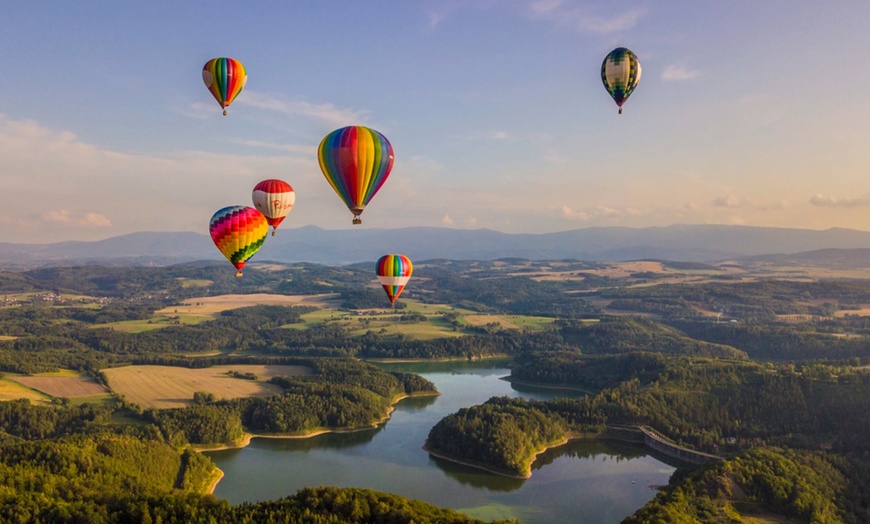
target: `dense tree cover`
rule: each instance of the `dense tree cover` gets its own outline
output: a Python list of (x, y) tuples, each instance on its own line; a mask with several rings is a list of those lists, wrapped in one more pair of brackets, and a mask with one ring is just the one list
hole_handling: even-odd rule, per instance
[(856, 338), (835, 336), (829, 333), (819, 332), (812, 326), (805, 324), (789, 325), (785, 324), (733, 323), (719, 323), (678, 321), (671, 324), (697, 339), (732, 346), (744, 351), (752, 358), (758, 360), (804, 360), (813, 359), (844, 360), (849, 358), (870, 359), (870, 338), (864, 336)]
[(674, 318), (696, 316), (686, 305), (697, 305), (709, 311), (724, 311), (727, 318), (735, 318), (744, 322), (773, 321), (778, 314), (795, 314), (827, 316), (838, 309), (849, 309), (852, 305), (866, 303), (870, 298), (870, 282), (862, 280), (825, 280), (813, 282), (768, 279), (752, 282), (726, 283), (720, 282), (697, 284), (662, 284), (654, 286), (606, 289), (600, 292), (601, 297), (615, 299), (617, 307), (625, 309), (635, 306), (641, 311), (648, 311)]
[(586, 323), (568, 320), (560, 320), (555, 323), (564, 342), (579, 347), (584, 354), (614, 354), (644, 351), (728, 358), (745, 358), (746, 354), (732, 347), (692, 339), (681, 332), (648, 319), (637, 317), (604, 317), (600, 322)]
[[(582, 399), (557, 399), (545, 402), (511, 401), (509, 410), (492, 416), (503, 401), (467, 408), (445, 418), (431, 430), (426, 444), (433, 450), (464, 460), (473, 458), (498, 468), (517, 463), (517, 455), (525, 452), (525, 460), (530, 461), (535, 452), (526, 439), (537, 439), (542, 429), (529, 425), (528, 435), (514, 431), (513, 421), (530, 415), (543, 425), (567, 433), (602, 431), (606, 424), (648, 425), (675, 441), (690, 448), (716, 452), (751, 447), (764, 442), (811, 448), (826, 446), (840, 451), (870, 452), (870, 418), (856, 415), (870, 412), (870, 373), (822, 365), (794, 367), (656, 355), (591, 360), (587, 365), (572, 366), (561, 378), (573, 377), (580, 380), (597, 374), (618, 380), (635, 370), (649, 382), (642, 383), (636, 376)], [(571, 360), (564, 352), (525, 357), (532, 374), (550, 367), (534, 361), (552, 359), (557, 363)], [(500, 432), (511, 436), (497, 440), (491, 437)], [(599, 388), (603, 382), (596, 377), (591, 384)], [(590, 387), (582, 382), (576, 382), (577, 387)]]
[(0, 435), (4, 434), (29, 440), (42, 439), (66, 436), (81, 432), (88, 428), (104, 424), (111, 414), (111, 408), (93, 404), (85, 404), (78, 406), (32, 406), (27, 399), (0, 402)]
[(199, 454), (179, 451), (165, 443), (156, 432), (145, 428), (138, 430), (129, 427), (117, 432), (104, 430), (91, 434), (78, 434), (50, 439), (4, 442), (0, 447), (0, 519), (4, 522), (106, 522), (105, 517), (93, 521), (90, 516), (106, 512), (102, 506), (110, 506), (135, 494), (168, 493), (175, 490), (200, 491), (205, 489), (214, 471), (211, 460)]
[(443, 419), (431, 429), (426, 442), (427, 449), (437, 454), (444, 454), (452, 458), (477, 464), (513, 475), (529, 476), (534, 455), (548, 447), (565, 440), (567, 432), (565, 424), (556, 417), (550, 417), (537, 407), (538, 402), (502, 397), (495, 397), (481, 405), (461, 409), (456, 413)]
[(616, 355), (608, 355), (581, 357), (579, 351), (521, 352), (511, 362), (511, 378), (521, 381), (557, 386), (561, 385), (594, 391), (616, 386), (622, 382), (636, 378), (642, 385), (646, 385), (659, 377), (667, 365), (668, 358), (660, 354), (639, 352)]
[[(763, 513), (797, 518), (804, 522), (861, 524), (870, 521), (870, 506), (866, 498), (868, 490), (864, 487), (854, 485), (857, 478), (851, 476), (856, 467), (868, 468), (853, 456), (841, 456), (828, 453), (773, 449), (754, 449), (727, 461), (721, 461), (686, 475), (633, 515), (624, 520), (624, 524), (639, 524), (660, 522), (679, 523), (743, 522), (741, 517), (751, 514)], [(855, 497), (862, 490), (865, 498)]]
[(146, 419), (158, 426), (168, 440), (178, 445), (189, 443), (209, 445), (238, 442), (243, 436), (245, 430), (255, 433), (305, 434), (324, 429), (340, 429), (370, 427), (387, 416), (395, 400), (404, 395), (436, 392), (432, 383), (422, 377), (406, 373), (389, 373), (369, 364), (349, 359), (321, 359), (304, 360), (299, 362), (312, 368), (313, 374), (288, 377), (275, 377), (269, 381), (284, 388), (284, 394), (267, 397), (242, 398), (199, 404), (186, 408), (150, 410), (145, 413)]
[[(245, 524), (268, 523), (297, 524), (389, 524), (406, 523), (429, 524), (484, 524), (458, 512), (398, 496), (367, 489), (326, 487), (301, 489), (296, 495), (277, 500), (231, 506), (226, 502), (210, 496), (182, 492), (130, 493), (119, 496), (109, 496), (94, 500), (69, 502), (59, 497), (37, 496), (29, 492), (13, 495), (5, 500), (0, 499), (0, 511), (5, 510), (10, 517), (8, 522), (67, 524), (139, 523), (184, 524), (209, 524), (222, 523)], [(492, 521), (493, 524), (508, 524), (515, 521)]]

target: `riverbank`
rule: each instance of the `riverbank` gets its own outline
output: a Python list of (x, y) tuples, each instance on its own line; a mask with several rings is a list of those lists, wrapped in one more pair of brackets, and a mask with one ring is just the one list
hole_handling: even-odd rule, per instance
[(435, 452), (430, 449), (424, 444), (422, 449), (432, 456), (451, 462), (471, 467), (489, 472), (498, 475), (510, 478), (525, 480), (531, 478), (531, 466), (538, 456), (550, 449), (562, 446), (575, 439), (584, 437), (576, 436), (568, 436), (558, 442), (552, 444), (536, 452), (529, 463), (526, 473), (522, 475), (507, 471), (498, 469), (482, 463), (461, 460), (441, 453)]
[[(244, 448), (248, 446), (254, 438), (287, 439), (305, 439), (328, 433), (351, 433), (363, 431), (369, 431), (388, 421), (395, 409), (397, 403), (407, 398), (437, 396), (442, 394), (437, 391), (418, 393), (410, 395), (401, 395), (394, 398), (386, 415), (368, 426), (348, 428), (320, 428), (299, 434), (258, 434), (245, 432), (240, 440), (235, 443), (221, 444), (213, 446), (197, 445), (191, 445), (191, 449), (199, 453)], [(223, 473), (220, 469), (216, 468), (220, 475), (210, 484), (206, 493), (212, 494), (223, 477)]]
[(589, 395), (594, 395), (598, 393), (591, 390), (565, 385), (546, 385), (538, 383), (525, 381), (513, 378), (509, 375), (504, 377), (500, 377), (500, 379), (516, 385), (545, 389), (572, 391), (583, 393)]
[(390, 364), (417, 363), (440, 362), (477, 362), (489, 360), (504, 359), (509, 359), (511, 355), (505, 354), (495, 354), (470, 358), (468, 357), (454, 357), (432, 358), (374, 358), (362, 359), (363, 361), (376, 364)]

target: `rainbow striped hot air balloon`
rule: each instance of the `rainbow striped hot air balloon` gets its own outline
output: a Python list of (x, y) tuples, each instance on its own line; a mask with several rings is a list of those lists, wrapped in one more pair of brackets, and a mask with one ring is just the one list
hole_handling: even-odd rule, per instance
[(392, 307), (411, 277), (413, 269), (412, 263), (406, 256), (399, 254), (389, 254), (383, 256), (377, 261), (376, 268), (377, 276), (389, 299)]
[(292, 209), (295, 203), (295, 193), (291, 185), (281, 180), (275, 179), (270, 179), (259, 182), (252, 191), (252, 198), (254, 207), (264, 215), (268, 223), (273, 228), (272, 235), (274, 236), (278, 226), (284, 219)]
[(230, 206), (218, 210), (211, 218), (209, 228), (212, 239), (219, 250), (237, 269), (236, 277), (241, 277), (243, 268), (249, 258), (255, 254), (261, 247), (268, 233), (268, 224), (263, 214), (253, 208), (244, 206)]
[(391, 143), (380, 133), (364, 126), (348, 126), (329, 133), (321, 142), (318, 149), (318, 158), (320, 167), (329, 183), (353, 214), (353, 224), (361, 224), (360, 216), (365, 207), (380, 189), (389, 176), (394, 162), (394, 153)]
[(627, 48), (621, 47), (613, 50), (605, 57), (601, 67), (601, 76), (603, 84), (620, 109), (618, 114), (622, 114), (622, 106), (632, 93), (640, 80), (642, 71), (640, 63), (636, 55)]
[(247, 82), (247, 73), (241, 62), (233, 58), (219, 57), (206, 62), (202, 70), (202, 77), (206, 86), (214, 97), (224, 110), (223, 115), (227, 116), (227, 109), (242, 90)]

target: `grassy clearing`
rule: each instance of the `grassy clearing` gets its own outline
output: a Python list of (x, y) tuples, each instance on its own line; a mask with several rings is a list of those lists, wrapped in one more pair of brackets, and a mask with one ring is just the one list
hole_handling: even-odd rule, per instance
[(179, 305), (169, 307), (156, 311), (155, 314), (164, 316), (187, 315), (199, 317), (213, 318), (223, 311), (258, 305), (277, 305), (286, 306), (309, 305), (323, 308), (328, 306), (331, 299), (335, 298), (336, 294), (302, 295), (287, 295), (265, 294), (261, 293), (242, 295), (234, 294), (211, 297), (194, 298), (186, 300)]
[(8, 341), (15, 340), (20, 337), (14, 336), (4, 335), (0, 335), (0, 341)]
[(177, 278), (183, 288), (206, 287), (213, 284), (213, 281), (206, 279), (199, 279)]
[[(191, 369), (177, 367), (144, 365), (104, 369), (112, 390), (122, 395), (129, 401), (137, 404), (143, 408), (171, 408), (191, 405), (194, 392), (213, 393), (217, 399), (225, 399), (255, 396), (268, 396), (282, 393), (280, 387), (264, 382), (269, 378), (280, 375), (307, 374), (311, 372), (309, 368), (298, 366), (230, 365), (218, 366), (202, 369)], [(252, 373), (257, 376), (257, 380), (236, 379), (226, 374), (229, 370), (244, 373)]]

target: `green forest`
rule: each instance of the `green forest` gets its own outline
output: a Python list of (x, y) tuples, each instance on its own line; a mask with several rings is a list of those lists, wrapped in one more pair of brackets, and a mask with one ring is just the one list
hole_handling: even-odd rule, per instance
[[(262, 271), (250, 267), (242, 280), (214, 264), (185, 264), (167, 267), (60, 267), (0, 272), (0, 372), (16, 376), (71, 370), (108, 387), (107, 368), (132, 365), (162, 365), (196, 369), (222, 365), (265, 364), (304, 366), (312, 373), (268, 379), (281, 394), (223, 399), (198, 391), (185, 408), (145, 409), (116, 394), (89, 402), (54, 396), (49, 406), (22, 399), (0, 402), (0, 521), (26, 522), (476, 522), (458, 513), (388, 494), (359, 489), (309, 488), (282, 500), (232, 506), (207, 494), (215, 478), (214, 464), (196, 448), (238, 443), (247, 434), (303, 435), (322, 430), (370, 427), (389, 416), (392, 405), (403, 396), (437, 394), (432, 384), (413, 374), (384, 371), (364, 360), (511, 357), (511, 381), (585, 390), (587, 397), (536, 401), (496, 397), (481, 405), (465, 407), (434, 425), (424, 445), (431, 453), (526, 478), (537, 453), (571, 438), (607, 438), (644, 427), (675, 445), (723, 457), (704, 466), (680, 468), (666, 488), (625, 522), (736, 522), (783, 515), (801, 522), (870, 522), (870, 424), (870, 404), (870, 318), (857, 314), (870, 303), (870, 282), (863, 280), (788, 279), (756, 275), (738, 278), (706, 265), (662, 264), (669, 278), (660, 273), (609, 273), (604, 263), (508, 259), (500, 261), (425, 261), (414, 266), (423, 277), (408, 287), (391, 313), (367, 266), (285, 265)], [(321, 295), (330, 305), (258, 305), (225, 309), (197, 319), (183, 314), (186, 303), (226, 294)], [(234, 380), (258, 380), (254, 374), (235, 372)]]

